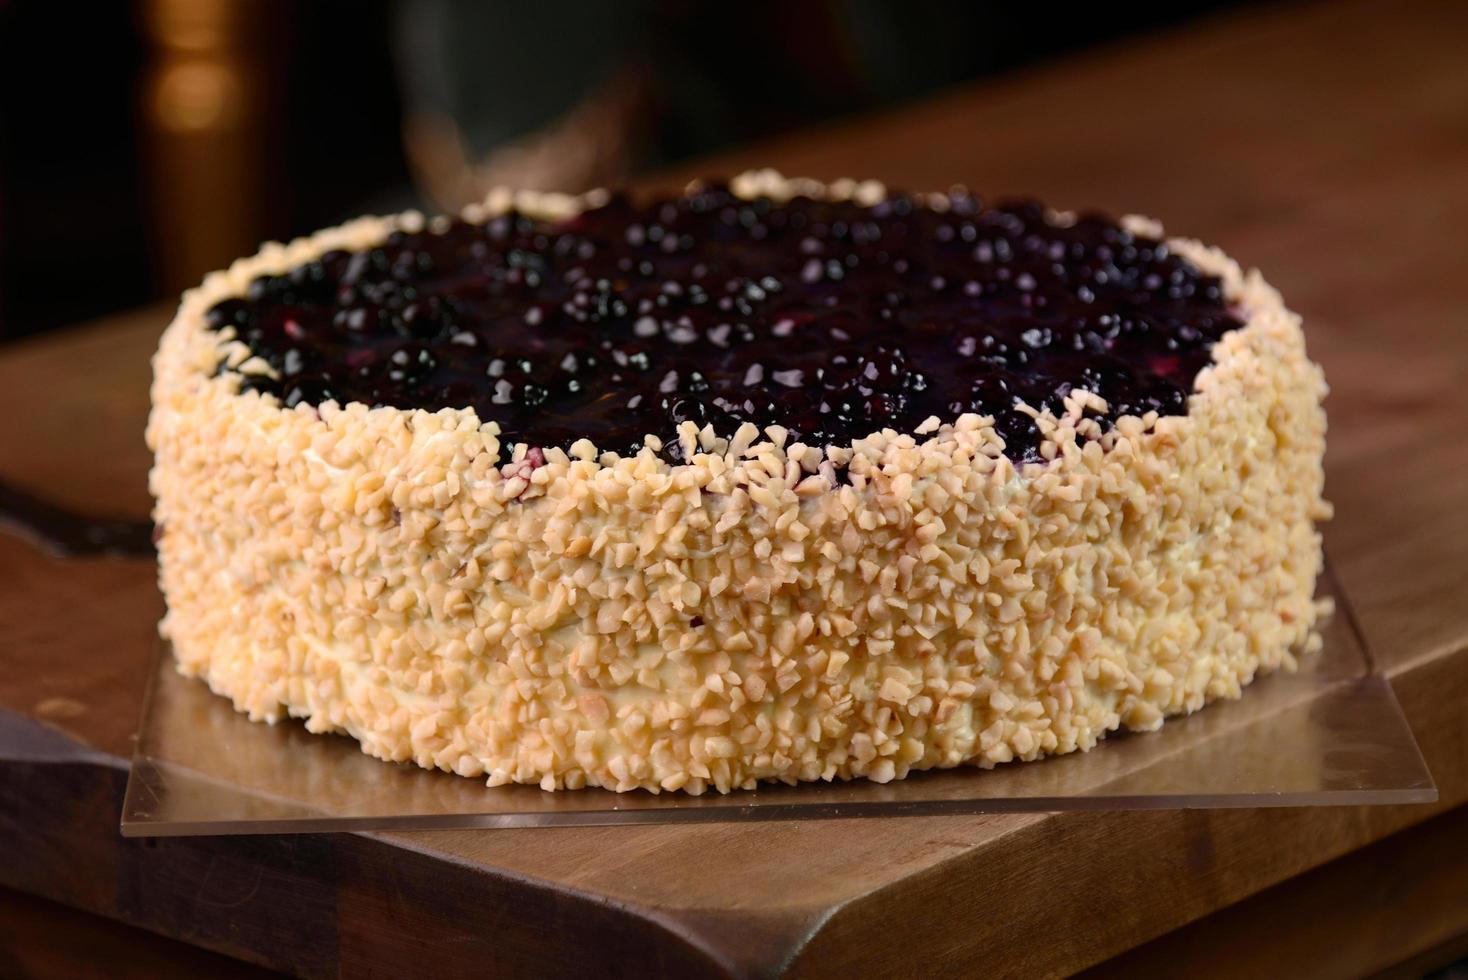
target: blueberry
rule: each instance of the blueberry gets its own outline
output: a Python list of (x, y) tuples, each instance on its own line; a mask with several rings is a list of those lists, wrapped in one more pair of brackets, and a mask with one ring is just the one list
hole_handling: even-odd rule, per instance
[(243, 341), (280, 370), (278, 379), (252, 375), (241, 382), (292, 404), (335, 398), (402, 407), (472, 407), (500, 424), (507, 440), (566, 447), (585, 434), (605, 450), (634, 451), (648, 431), (662, 436), (668, 458), (677, 459), (676, 425), (689, 420), (728, 435), (742, 423), (780, 424), (802, 441), (847, 443), (882, 427), (911, 431), (930, 415), (991, 414), (1015, 460), (1038, 459), (1039, 431), (1015, 401), (1059, 411), (1068, 392), (1085, 387), (1109, 400), (1102, 426), (1129, 412), (1185, 413), (1194, 377), (1208, 363), (1210, 346), (1240, 323), (1226, 306), (1221, 284), (1154, 242), (1095, 214), (1058, 227), (1030, 200), (987, 206), (971, 195), (955, 191), (940, 214), (901, 194), (869, 208), (852, 202), (742, 200), (715, 183), (686, 198), (639, 204), (623, 195), (560, 224), (510, 213), (476, 226), (454, 220), (438, 230), (394, 231), (380, 246), (358, 253), (331, 251), (282, 275), (257, 277), (239, 299), (225, 300), (206, 313), (209, 329), (235, 328)]

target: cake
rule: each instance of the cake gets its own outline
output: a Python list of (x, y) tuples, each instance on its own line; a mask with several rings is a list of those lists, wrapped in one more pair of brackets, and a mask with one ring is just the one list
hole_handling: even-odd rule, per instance
[(1314, 587), (1321, 565), (1325, 379), (1307, 356), (1300, 321), (1256, 272), (1144, 219), (1054, 212), (1028, 200), (988, 205), (966, 191), (898, 195), (873, 182), (816, 183), (759, 171), (671, 196), (497, 194), (455, 218), (369, 217), (242, 259), (186, 294), (156, 353), (149, 429), (164, 621), (177, 665), (258, 721), (302, 718), (310, 731), (347, 733), (371, 755), (503, 783), (700, 793), (755, 787), (762, 780), (898, 779), (917, 769), (1005, 763), (1088, 749), (1116, 729), (1143, 731), (1242, 689), (1316, 643)]

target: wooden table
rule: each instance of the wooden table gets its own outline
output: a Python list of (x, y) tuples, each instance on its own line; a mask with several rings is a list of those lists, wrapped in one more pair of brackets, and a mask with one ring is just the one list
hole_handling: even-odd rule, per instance
[[(160, 602), (147, 561), (51, 559), (27, 541), (0, 533), (0, 884), (261, 964), (308, 974), (514, 972), (645, 975), (907, 973), (1061, 974), (1127, 955), (1103, 968), (1162, 972), (1184, 963), (1191, 974), (1290, 965), (1324, 974), (1382, 969), (1468, 933), (1468, 818), (1468, 672), (1468, 440), (1456, 396), (1468, 388), (1468, 67), (1468, 4), (1423, 2), (1327, 4), (1253, 11), (964, 90), (879, 118), (838, 125), (687, 169), (689, 174), (767, 164), (820, 177), (871, 175), (914, 189), (949, 185), (1038, 194), (1052, 204), (1149, 212), (1264, 269), (1306, 319), (1312, 348), (1332, 383), (1328, 492), (1339, 510), (1327, 541), (1375, 659), (1401, 698), (1442, 794), (1436, 807), (1003, 815), (779, 823), (126, 841), (116, 832), (120, 797)], [(155, 309), (0, 352), (0, 477), (60, 503), (93, 512), (145, 514), (147, 356), (167, 314)]]

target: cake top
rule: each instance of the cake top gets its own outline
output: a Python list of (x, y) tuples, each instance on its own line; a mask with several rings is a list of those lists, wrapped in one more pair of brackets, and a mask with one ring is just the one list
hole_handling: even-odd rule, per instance
[(275, 371), (243, 376), (242, 387), (277, 396), (288, 407), (332, 400), (402, 408), (474, 408), (481, 420), (499, 423), (502, 443), (565, 448), (586, 437), (602, 452), (633, 453), (653, 434), (676, 462), (679, 423), (691, 421), (728, 437), (744, 422), (786, 427), (791, 442), (846, 446), (883, 428), (912, 433), (931, 416), (947, 423), (965, 412), (993, 416), (1011, 459), (1037, 459), (1040, 433), (1021, 405), (1060, 413), (1067, 393), (1082, 388), (1106, 399), (1107, 412), (1089, 411), (1105, 428), (1122, 415), (1183, 414), (1197, 374), (1222, 333), (1242, 325), (1228, 308), (1220, 283), (1155, 241), (1096, 214), (1061, 219), (1032, 201), (987, 206), (966, 191), (928, 199), (891, 194), (881, 201), (744, 198), (717, 183), (680, 197), (640, 201), (617, 195), (572, 217), (552, 221), (511, 211), (477, 222), (458, 219), (416, 231), (395, 231), (379, 246), (359, 253), (332, 251), (287, 273), (256, 278), (245, 296), (217, 303), (207, 314), (211, 329), (229, 328)]

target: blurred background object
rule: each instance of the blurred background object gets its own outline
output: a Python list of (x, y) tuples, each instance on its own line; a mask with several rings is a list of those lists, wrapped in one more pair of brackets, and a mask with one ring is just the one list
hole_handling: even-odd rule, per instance
[(288, 0), (147, 0), (80, 7), (41, 0), (0, 0), (0, 341), (172, 296), (267, 239), (289, 238), (359, 213), (407, 208), (456, 209), (498, 184), (570, 191), (610, 183), (743, 142), (897, 104), (943, 87), (1234, 5), (1225, 1), (1065, 7), (956, 0), (758, 0), (738, 5), (647, 0), (548, 0), (534, 4), (428, 0), (293, 3)]
[(270, 203), (264, 181), (275, 135), (265, 123), (275, 94), (263, 40), (264, 26), (251, 7), (228, 0), (145, 0), (141, 9), (142, 29), (151, 53), (142, 81), (143, 158), (154, 239), (166, 245), (155, 253), (156, 278), (167, 290), (183, 289), (202, 266), (217, 267), (229, 261), (271, 227)]

